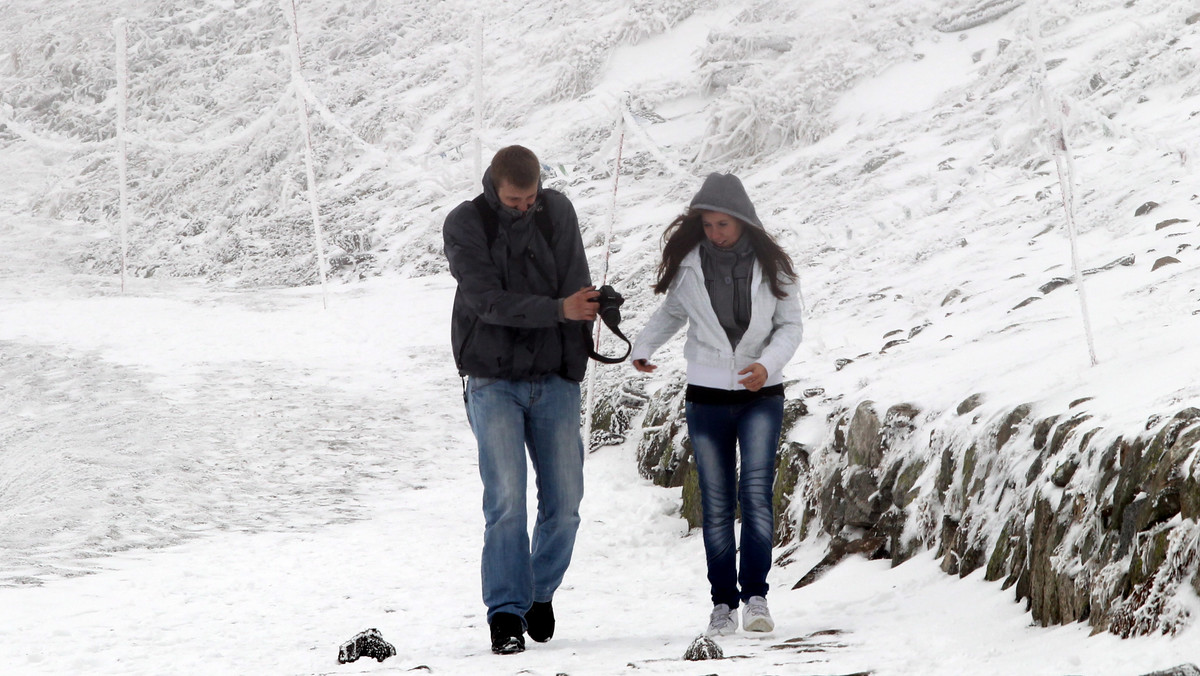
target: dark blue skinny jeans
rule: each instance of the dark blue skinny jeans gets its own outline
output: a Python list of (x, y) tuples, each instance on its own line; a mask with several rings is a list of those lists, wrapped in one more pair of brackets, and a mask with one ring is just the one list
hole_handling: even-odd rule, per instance
[[(691, 443), (698, 470), (703, 514), (702, 529), (713, 605), (725, 603), (732, 608), (753, 596), (766, 596), (769, 587), (766, 578), (771, 565), (774, 523), (772, 502), (776, 455), (782, 423), (784, 401), (782, 396), (768, 396), (746, 403), (729, 405), (686, 402), (686, 415)], [(741, 556), (739, 572), (734, 526), (735, 510), (739, 504), (741, 508)], [(739, 449), (741, 462), (740, 473), (738, 466)]]

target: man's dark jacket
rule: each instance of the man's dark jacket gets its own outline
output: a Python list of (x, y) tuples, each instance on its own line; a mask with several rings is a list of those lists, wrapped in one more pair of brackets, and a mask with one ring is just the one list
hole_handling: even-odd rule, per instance
[[(488, 170), (483, 178), (484, 196), (498, 217), (498, 226), (491, 242), (478, 209), (473, 202), (463, 202), (448, 215), (443, 228), (444, 250), (451, 272), (458, 284), (453, 307), (451, 333), (454, 357), (461, 375), (527, 381), (553, 373), (577, 382), (582, 380), (587, 365), (590, 322), (564, 320), (560, 300), (592, 284), (574, 206), (562, 193), (541, 188), (535, 206), (523, 214), (501, 204)], [(548, 243), (535, 222), (535, 211), (543, 208), (553, 231)]]

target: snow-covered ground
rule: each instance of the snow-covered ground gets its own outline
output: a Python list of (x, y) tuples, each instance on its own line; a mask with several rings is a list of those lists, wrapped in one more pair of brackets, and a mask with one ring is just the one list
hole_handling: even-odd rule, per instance
[[(56, 262), (75, 239), (91, 234), (82, 226), (18, 216), (10, 200), (0, 206), (0, 249), (6, 252), (0, 279), (0, 444), (0, 673), (17, 675), (430, 673), (437, 674), (871, 674), (905, 676), (951, 674), (1132, 676), (1200, 658), (1195, 628), (1175, 637), (1122, 640), (1077, 626), (1037, 629), (1011, 595), (976, 574), (962, 580), (944, 575), (929, 554), (890, 570), (885, 563), (851, 559), (801, 591), (790, 588), (824, 553), (822, 542), (810, 542), (771, 575), (775, 633), (721, 639), (727, 660), (700, 665), (680, 659), (709, 613), (701, 541), (677, 515), (678, 489), (655, 488), (637, 475), (632, 442), (589, 455), (583, 518), (575, 560), (556, 602), (559, 626), (555, 639), (511, 658), (491, 655), (479, 592), (480, 487), (446, 334), (453, 280), (443, 276), (332, 287), (326, 311), (319, 288), (231, 291), (171, 280), (135, 280), (122, 295), (114, 278), (74, 274)], [(400, 651), (388, 661), (336, 664), (338, 644), (373, 626)]]

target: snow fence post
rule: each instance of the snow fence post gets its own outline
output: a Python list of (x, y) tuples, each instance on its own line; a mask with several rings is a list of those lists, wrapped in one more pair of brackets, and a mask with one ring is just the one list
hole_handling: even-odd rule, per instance
[(300, 131), (304, 140), (307, 189), (314, 232), (314, 239), (319, 275), (322, 287), (323, 308), (328, 309), (327, 267), (323, 244), (323, 234), (319, 211), (310, 125), (304, 93), (305, 85), (302, 74), (298, 30), (298, 20), (295, 0), (280, 0), (281, 8), (289, 25), (289, 41), (292, 78), (292, 84), (300, 117)]
[(116, 76), (116, 156), (119, 179), (119, 224), (121, 244), (120, 266), (121, 292), (125, 293), (127, 268), (128, 234), (128, 203), (126, 134), (128, 99), (127, 32), (127, 26), (125, 18), (116, 18), (113, 23), (113, 29), (115, 40)]
[[(620, 171), (625, 133), (625, 114), (627, 93), (618, 102), (618, 107), (615, 134), (618, 140), (616, 155), (612, 171), (613, 183), (609, 221), (605, 239), (601, 286), (607, 283), (611, 245), (617, 213), (617, 201)], [(595, 398), (595, 368), (593, 364), (588, 371), (586, 411), (584, 423), (584, 437), (586, 448), (591, 448), (591, 429)], [(601, 353), (601, 329), (603, 322), (598, 319), (595, 323), (594, 352)]]
[(1077, 289), (1090, 363), (1093, 367), (1098, 364), (1094, 343), (1094, 338), (1084, 281), (1079, 259), (1077, 228), (1075, 218), (1075, 169), (1066, 129), (1065, 114), (1067, 110), (1066, 102), (1054, 94), (1051, 88), (1041, 40), (1041, 27), (1036, 8), (1037, 2), (1029, 2), (1028, 13), (1041, 90), (1041, 101), (1055, 158), (1070, 243), (1074, 282)]

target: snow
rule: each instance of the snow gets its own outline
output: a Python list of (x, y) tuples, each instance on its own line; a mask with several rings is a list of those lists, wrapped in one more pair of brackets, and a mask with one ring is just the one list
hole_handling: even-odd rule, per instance
[[(1132, 676), (1200, 659), (1196, 623), (1177, 635), (1122, 640), (1078, 625), (1042, 629), (999, 583), (946, 576), (928, 551), (896, 568), (851, 557), (808, 588), (790, 589), (826, 552), (821, 537), (805, 542), (771, 573), (774, 634), (722, 638), (726, 661), (698, 665), (679, 659), (709, 615), (702, 543), (678, 515), (679, 490), (656, 488), (636, 474), (635, 440), (590, 454), (579, 545), (555, 605), (560, 624), (554, 640), (513, 658), (490, 655), (479, 594), (480, 486), (447, 336), (453, 282), (438, 266), (436, 229), (444, 212), (476, 189), (461, 153), (470, 107), (444, 91), (468, 90), (470, 64), (450, 25), (455, 2), (422, 13), (390, 62), (372, 24), (331, 47), (311, 26), (337, 8), (301, 2), (310, 97), (332, 99), (358, 87), (379, 118), (357, 119), (349, 104), (314, 108), (326, 125), (322, 158), (345, 171), (327, 182), (329, 201), (380, 175), (402, 187), (353, 219), (402, 224), (382, 233), (393, 254), (389, 274), (330, 286), (327, 310), (320, 288), (258, 288), (155, 276), (131, 278), (123, 295), (115, 276), (78, 269), (79, 252), (114, 238), (103, 219), (73, 217), (72, 200), (103, 202), (80, 176), (69, 114), (61, 127), (9, 126), (24, 139), (55, 138), (48, 146), (0, 138), (6, 180), (0, 193), (0, 554), (0, 674), (435, 674), (792, 674)], [(583, 217), (595, 273), (608, 214), (618, 98), (634, 93), (625, 157), (637, 178), (622, 177), (613, 267), (631, 337), (655, 303), (645, 288), (662, 229), (708, 170), (737, 169), (800, 265), (808, 316), (805, 342), (785, 375), (826, 392), (792, 436), (816, 449), (837, 406), (867, 398), (946, 412), (973, 393), (985, 393), (984, 416), (1027, 401), (1056, 412), (1085, 395), (1088, 414), (1113, 430), (1141, 428), (1148, 414), (1196, 403), (1197, 267), (1195, 236), (1194, 166), (1172, 152), (1189, 147), (1197, 92), (1187, 33), (1173, 52), (1162, 45), (1190, 2), (1106, 2), (1085, 13), (1069, 1), (1051, 3), (1046, 57), (1068, 59), (1049, 73), (1052, 85), (1079, 101), (1068, 123), (1077, 156), (1083, 268), (1098, 267), (1132, 253), (1137, 262), (1087, 276), (1100, 365), (1088, 368), (1074, 288), (1042, 293), (1037, 287), (1071, 269), (1056, 178), (1037, 160), (1041, 125), (1026, 75), (1006, 73), (1021, 57), (1024, 10), (958, 35), (922, 29), (943, 3), (915, 0), (894, 7), (865, 2), (784, 3), (775, 25), (766, 2), (703, 3), (676, 24), (645, 2), (609, 2), (529, 52), (497, 55), (489, 145), (538, 139), (544, 159), (561, 170)], [(190, 135), (209, 150), (274, 129), (296, 142), (295, 125), (273, 125), (286, 100), (269, 76), (285, 67), (266, 30), (238, 51), (263, 72), (212, 81), (224, 93), (259, 82), (252, 100), (220, 95), (219, 115), (140, 104), (130, 127), (146, 140), (184, 134), (182, 129), (231, 130)], [(692, 164), (706, 135), (795, 68), (795, 54), (814, 55), (811, 122), (824, 133), (759, 155)], [(713, 67), (712, 36), (733, 41), (769, 29), (802, 37), (785, 56), (743, 53), (750, 73), (740, 88), (704, 92), (697, 74)], [(192, 207), (246, 208), (230, 191), (304, 210), (298, 172), (175, 196)], [(377, 627), (400, 653), (386, 662), (336, 665), (337, 645), (367, 627)], [(611, 48), (598, 37), (622, 8), (669, 30)], [(556, 11), (593, 11), (534, 1), (513, 33), (497, 17), (487, 32), (523, 45)], [(1140, 57), (1149, 64), (1133, 72), (1147, 103), (1121, 89), (1087, 95), (1085, 84), (1097, 69), (1112, 83)], [(225, 6), (192, 14), (184, 29), (197, 38), (228, 19)], [(682, 367), (676, 344), (646, 388), (654, 392)], [(522, 58), (554, 74), (525, 90), (531, 68)], [(626, 368), (598, 367), (607, 383), (633, 376)], [(1147, 218), (1131, 214), (1151, 198), (1164, 205)], [(1152, 271), (1153, 261), (1170, 253), (1182, 263)], [(207, 76), (180, 68), (178, 88)], [(1153, 224), (1175, 216), (1189, 221), (1158, 232)], [(841, 5), (880, 20), (850, 20)], [(249, 23), (262, 2), (236, 11)], [(329, 153), (330, 137), (353, 148)], [(896, 336), (909, 342), (880, 352)]]

